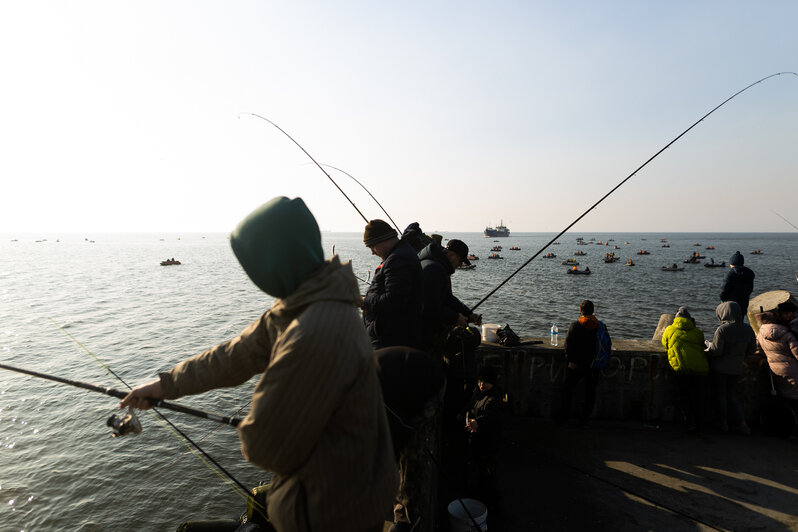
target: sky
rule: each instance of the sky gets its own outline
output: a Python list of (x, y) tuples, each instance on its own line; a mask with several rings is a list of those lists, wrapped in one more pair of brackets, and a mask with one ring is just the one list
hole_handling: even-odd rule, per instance
[[(56, 1), (19, 0), (0, 3), (0, 232), (229, 232), (253, 209), (276, 196), (303, 197), (324, 231), (362, 231), (366, 219), (388, 217), (353, 179), (330, 168), (326, 170), (362, 213), (363, 217), (304, 152), (274, 126), (250, 113), (267, 117), (295, 139), (318, 163), (342, 169), (363, 184), (401, 228), (414, 221), (427, 231), (479, 231), (502, 222), (513, 232), (560, 231), (688, 127), (735, 92), (773, 73), (798, 71), (798, 3), (792, 0), (746, 1), (450, 1), (424, 2), (336, 1)], [(796, 231), (776, 214), (798, 225), (798, 133), (798, 75), (786, 74), (768, 79), (734, 98), (663, 152), (574, 226), (574, 232)]]

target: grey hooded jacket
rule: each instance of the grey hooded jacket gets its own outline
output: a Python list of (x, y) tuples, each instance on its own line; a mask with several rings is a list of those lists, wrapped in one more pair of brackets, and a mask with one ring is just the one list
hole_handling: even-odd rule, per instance
[(720, 303), (716, 309), (716, 315), (721, 324), (716, 330), (712, 341), (707, 351), (711, 371), (718, 373), (730, 375), (739, 375), (743, 373), (743, 362), (746, 356), (753, 355), (756, 349), (756, 337), (751, 327), (743, 321), (742, 310), (739, 304), (733, 301)]

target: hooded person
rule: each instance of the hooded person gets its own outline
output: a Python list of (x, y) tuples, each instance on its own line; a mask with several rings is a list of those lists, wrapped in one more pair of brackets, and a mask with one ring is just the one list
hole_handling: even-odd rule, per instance
[(794, 406), (798, 406), (798, 339), (788, 326), (794, 318), (796, 305), (791, 301), (781, 304), (777, 310), (757, 314), (757, 318), (761, 323), (756, 339), (759, 347), (766, 357), (768, 365), (774, 376), (774, 384), (778, 395), (791, 401)]
[(350, 263), (341, 264), (337, 256), (324, 261), (319, 230), (314, 218), (302, 200), (278, 197), (258, 208), (240, 223), (230, 237), (233, 251), (247, 275), (262, 290), (275, 298), (271, 308), (234, 338), (179, 363), (156, 380), (133, 389), (120, 405), (148, 409), (148, 399), (173, 399), (218, 388), (240, 385), (259, 374), (249, 413), (237, 427), (243, 456), (252, 463), (273, 474), (266, 505), (271, 523), (277, 531), (381, 531), (384, 515), (394, 496), (398, 480), (392, 454), (391, 438), (371, 346), (356, 310), (361, 297)]
[(680, 307), (676, 313), (672, 324), (664, 330), (661, 341), (663, 346), (666, 350), (669, 364), (673, 372), (672, 376), (678, 388), (680, 402), (688, 431), (694, 432), (698, 430), (702, 419), (701, 413), (704, 402), (703, 394), (706, 389), (705, 378), (709, 371), (709, 365), (704, 351), (705, 345), (703, 332), (697, 328), (693, 319), (686, 307)]
[(399, 239), (395, 230), (383, 220), (376, 219), (368, 222), (364, 231), (364, 245), (383, 261), (377, 266), (371, 283), (362, 301), (364, 324), (375, 349), (393, 346), (404, 346), (420, 348), (422, 343), (422, 326), (423, 290), (421, 265), (418, 256), (409, 243)]
[(720, 298), (722, 302), (729, 301), (735, 301), (740, 305), (743, 315), (746, 316), (750, 295), (753, 290), (753, 286), (755, 275), (753, 271), (744, 266), (744, 257), (738, 250), (730, 257), (730, 269), (725, 278), (722, 288)]
[(737, 423), (735, 430), (746, 434), (750, 433), (745, 417), (743, 407), (735, 394), (739, 378), (744, 371), (744, 359), (756, 352), (756, 339), (752, 328), (743, 322), (742, 310), (736, 301), (721, 302), (716, 309), (716, 315), (721, 324), (715, 331), (712, 342), (708, 344), (706, 352), (710, 367), (710, 373), (718, 424), (722, 432), (729, 432), (727, 409), (730, 405)]

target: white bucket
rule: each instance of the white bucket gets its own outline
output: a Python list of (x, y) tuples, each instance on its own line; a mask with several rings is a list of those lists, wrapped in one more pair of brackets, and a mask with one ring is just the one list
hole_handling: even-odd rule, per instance
[[(486, 506), (479, 500), (465, 498), (452, 501), (448, 506), (450, 528), (451, 532), (467, 532), (484, 531), (488, 530), (486, 521), (488, 511)], [(468, 509), (468, 513), (464, 510), (464, 505)], [(469, 516), (469, 512), (473, 520)], [(474, 521), (478, 527), (475, 526)]]
[(501, 326), (498, 324), (482, 324), (482, 340), (488, 342), (498, 342), (498, 338), (496, 332)]

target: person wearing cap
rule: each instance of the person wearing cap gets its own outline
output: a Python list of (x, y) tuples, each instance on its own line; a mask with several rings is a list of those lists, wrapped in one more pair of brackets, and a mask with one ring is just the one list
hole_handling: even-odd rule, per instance
[(668, 362), (673, 372), (672, 377), (676, 383), (679, 393), (679, 399), (688, 431), (693, 432), (698, 431), (702, 420), (702, 407), (705, 403), (703, 396), (707, 389), (705, 380), (709, 370), (709, 366), (705, 351), (704, 333), (696, 327), (695, 322), (686, 307), (681, 307), (677, 310), (672, 324), (664, 330), (661, 341), (663, 346), (667, 351)]
[(272, 307), (234, 338), (181, 362), (149, 383), (134, 388), (121, 402), (120, 407), (149, 408), (148, 399), (174, 399), (218, 388), (242, 385), (258, 374), (249, 412), (237, 427), (243, 457), (273, 474), (267, 500), (269, 522), (278, 532), (316, 530), (374, 532), (381, 530), (398, 485), (390, 434), (372, 348), (359, 315), (360, 292), (350, 263), (341, 264), (337, 255), (325, 262), (318, 223), (300, 198), (278, 197), (258, 208), (240, 223), (230, 237), (231, 246), (244, 271), (261, 290), (275, 298)]
[(760, 351), (764, 353), (774, 377), (774, 384), (778, 395), (790, 401), (793, 409), (798, 408), (798, 340), (789, 327), (798, 307), (791, 299), (779, 305), (775, 310), (758, 314), (757, 318), (761, 324), (756, 338)]
[(753, 290), (753, 286), (755, 275), (752, 270), (744, 266), (744, 257), (738, 250), (730, 257), (730, 269), (726, 276), (720, 295), (721, 302), (731, 301), (735, 301), (740, 305), (744, 318), (746, 316), (750, 295)]
[(466, 413), (465, 428), (468, 439), (471, 463), (476, 466), (478, 473), (478, 480), (475, 489), (475, 496), (486, 503), (490, 509), (495, 509), (498, 502), (498, 482), (497, 469), (501, 443), (502, 418), (501, 405), (501, 394), (497, 386), (498, 375), (495, 369), (489, 366), (485, 366), (477, 373), (477, 387), (474, 392)]
[(429, 244), (419, 252), (418, 256), (421, 261), (424, 297), (423, 324), (423, 348), (430, 352), (440, 354), (449, 331), (456, 326), (465, 326), (470, 322), (481, 325), (481, 317), (475, 314), (452, 293), (451, 276), (459, 265), (469, 265), (468, 254), (468, 246), (461, 240), (451, 238), (445, 248), (434, 242)]
[(422, 343), (423, 289), (421, 263), (416, 253), (408, 243), (398, 238), (397, 232), (383, 220), (375, 219), (367, 223), (364, 233), (364, 244), (371, 249), (372, 254), (383, 260), (376, 268), (372, 281), (362, 301), (363, 319), (372, 344), (375, 349), (393, 346), (404, 346), (420, 348)]

